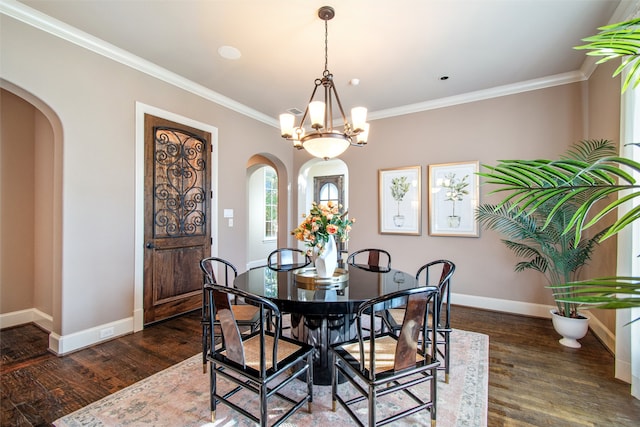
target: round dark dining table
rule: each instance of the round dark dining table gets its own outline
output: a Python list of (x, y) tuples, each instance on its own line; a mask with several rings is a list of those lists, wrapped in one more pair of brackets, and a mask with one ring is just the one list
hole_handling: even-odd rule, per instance
[(282, 312), (291, 314), (291, 336), (300, 341), (314, 345), (314, 384), (327, 385), (331, 383), (331, 358), (329, 352), (330, 345), (350, 340), (356, 336), (355, 314), (361, 302), (397, 291), (416, 287), (417, 283), (414, 275), (393, 269), (371, 269), (365, 266), (347, 266), (336, 272), (336, 278), (347, 272), (348, 278), (332, 284), (317, 284), (304, 281), (298, 273), (310, 270), (277, 271), (267, 267), (255, 268), (238, 275), (234, 282), (234, 286), (245, 291), (268, 298), (275, 303)]

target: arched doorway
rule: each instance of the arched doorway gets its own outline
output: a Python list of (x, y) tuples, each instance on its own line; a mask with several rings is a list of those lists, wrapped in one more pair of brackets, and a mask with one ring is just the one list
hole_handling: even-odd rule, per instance
[[(2, 132), (2, 172), (0, 180), (4, 183), (2, 197), (2, 255), (3, 272), (1, 293), (4, 300), (2, 328), (32, 321), (52, 333), (51, 350), (58, 353), (56, 337), (61, 335), (62, 255), (62, 213), (62, 125), (56, 113), (46, 104), (30, 93), (0, 78), (0, 88)], [(20, 259), (17, 263), (12, 258)]]
[(288, 231), (290, 198), (289, 191), (288, 175), (283, 163), (278, 159), (269, 154), (259, 154), (251, 157), (247, 163), (247, 232), (247, 252), (246, 256), (247, 268), (251, 268), (266, 264), (266, 258), (270, 252), (279, 247), (289, 246), (289, 235)]
[[(308, 212), (313, 201), (319, 202), (328, 200), (337, 201), (343, 205), (346, 210), (348, 210), (349, 202), (349, 172), (346, 163), (340, 159), (323, 160), (319, 159), (312, 159), (301, 166), (298, 178), (298, 202), (296, 218)], [(347, 250), (346, 244), (340, 248), (340, 250)]]

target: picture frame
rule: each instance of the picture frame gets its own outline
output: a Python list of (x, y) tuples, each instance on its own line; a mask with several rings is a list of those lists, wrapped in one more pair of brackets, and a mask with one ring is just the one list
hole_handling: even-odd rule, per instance
[(379, 190), (379, 234), (417, 235), (421, 235), (421, 166), (409, 166), (400, 168), (386, 169), (380, 169), (378, 178)]
[(475, 217), (475, 212), (479, 202), (479, 180), (478, 176), (479, 166), (479, 161), (460, 162), (428, 165), (428, 171), (429, 235), (437, 236), (479, 237), (479, 225)]

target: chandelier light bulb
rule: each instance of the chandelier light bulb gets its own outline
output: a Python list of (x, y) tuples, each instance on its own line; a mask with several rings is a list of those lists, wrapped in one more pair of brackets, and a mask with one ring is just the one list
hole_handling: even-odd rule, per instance
[(325, 103), (321, 101), (314, 101), (309, 103), (308, 110), (309, 108), (309, 114), (311, 122), (311, 127), (315, 129), (320, 129), (324, 127), (323, 122), (324, 124), (325, 112)]
[(284, 113), (279, 115), (280, 121), (281, 133), (282, 137), (287, 138), (291, 138), (294, 134), (294, 127), (295, 115), (287, 113)]
[(361, 132), (364, 130), (366, 122), (367, 110), (365, 107), (355, 107), (351, 109), (351, 114), (353, 129), (354, 132)]

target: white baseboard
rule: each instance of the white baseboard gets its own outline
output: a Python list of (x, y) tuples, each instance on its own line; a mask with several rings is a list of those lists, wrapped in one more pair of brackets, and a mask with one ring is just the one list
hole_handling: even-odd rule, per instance
[(515, 314), (527, 315), (536, 317), (551, 318), (550, 311), (555, 307), (546, 305), (499, 299), (479, 296), (467, 295), (451, 293), (451, 304), (478, 308)]
[(35, 308), (22, 310), (4, 314), (0, 314), (0, 329), (6, 328), (33, 322), (43, 329), (49, 332), (53, 330), (53, 320), (51, 316)]
[(133, 317), (127, 318), (101, 325), (74, 333), (62, 336), (55, 333), (50, 333), (49, 338), (49, 350), (59, 356), (106, 341), (110, 340), (116, 337), (122, 336), (133, 332)]
[[(591, 314), (589, 322), (589, 327), (592, 331), (612, 354), (615, 354), (615, 342), (616, 338), (614, 333), (613, 333), (598, 319)], [(583, 310), (588, 314), (590, 314), (588, 310)]]
[(630, 362), (626, 361), (616, 358), (615, 361), (615, 378), (619, 379), (625, 382), (632, 384), (632, 367)]

